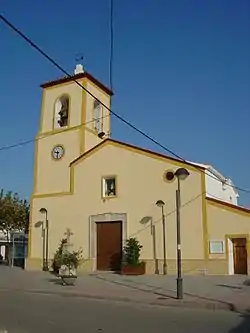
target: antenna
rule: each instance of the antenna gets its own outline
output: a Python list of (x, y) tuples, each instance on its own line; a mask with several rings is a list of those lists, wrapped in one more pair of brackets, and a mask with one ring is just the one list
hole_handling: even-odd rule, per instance
[(77, 53), (75, 57), (76, 65), (74, 72), (75, 75), (77, 75), (81, 73), (84, 73), (84, 68), (82, 64), (82, 62), (83, 58), (84, 58), (82, 53)]
[(78, 62), (84, 59), (83, 53), (77, 53), (75, 57), (75, 61)]

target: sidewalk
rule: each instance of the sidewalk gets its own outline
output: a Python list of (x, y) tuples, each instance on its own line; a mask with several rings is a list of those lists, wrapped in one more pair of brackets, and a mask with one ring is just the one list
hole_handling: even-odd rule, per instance
[[(231, 311), (242, 312), (250, 312), (250, 277), (242, 276), (185, 276), (183, 279), (184, 302), (196, 303), (200, 307), (219, 309), (227, 309)], [(152, 275), (146, 275), (134, 277), (123, 276), (111, 274), (97, 274), (95, 278), (105, 281), (109, 281), (115, 284), (126, 286), (138, 290), (168, 297), (176, 297), (176, 279), (174, 276)], [(176, 299), (175, 302), (179, 303)]]
[[(130, 277), (117, 275), (109, 273), (99, 273), (79, 276), (75, 286), (62, 286), (61, 281), (50, 273), (46, 272), (29, 272), (13, 268), (4, 267), (0, 267), (0, 292), (10, 291), (33, 293), (38, 293), (48, 295), (56, 295), (68, 297), (80, 297), (137, 303), (149, 305), (186, 307), (210, 309), (219, 309), (242, 312), (246, 312), (250, 307), (250, 286), (243, 286), (244, 278), (234, 277), (234, 280), (229, 277), (193, 277), (189, 276), (184, 279), (184, 300), (177, 300), (175, 291), (176, 283), (175, 278), (170, 276), (146, 276)], [(227, 287), (222, 284), (228, 285)]]

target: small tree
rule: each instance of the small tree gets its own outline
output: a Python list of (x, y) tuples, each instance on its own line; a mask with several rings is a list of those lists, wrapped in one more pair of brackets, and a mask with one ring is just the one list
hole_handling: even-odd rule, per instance
[(124, 247), (124, 252), (126, 264), (133, 266), (139, 265), (140, 263), (139, 259), (140, 257), (140, 253), (143, 246), (142, 246), (136, 238), (130, 238), (126, 241), (126, 245)]
[(82, 249), (81, 249), (77, 251), (73, 250), (74, 251), (69, 251), (67, 247), (67, 239), (62, 239), (56, 252), (53, 259), (52, 266), (54, 273), (58, 274), (62, 266), (66, 266), (67, 267), (67, 271), (69, 272), (73, 269), (77, 269), (80, 263), (83, 258), (82, 253)]
[(54, 273), (58, 274), (60, 268), (62, 264), (62, 260), (63, 250), (67, 241), (66, 239), (62, 239), (56, 252), (54, 256), (52, 264), (52, 268), (54, 272)]
[(28, 232), (29, 216), (29, 210), (30, 208), (28, 202), (25, 200), (20, 199), (17, 193), (13, 193), (10, 191), (5, 193), (3, 189), (0, 192), (0, 230), (6, 233), (8, 241), (11, 231), (19, 231)]

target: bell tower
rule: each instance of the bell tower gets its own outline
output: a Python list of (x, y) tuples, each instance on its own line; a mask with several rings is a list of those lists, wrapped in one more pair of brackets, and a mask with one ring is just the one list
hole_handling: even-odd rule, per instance
[[(55, 196), (62, 194), (69, 194), (71, 190), (69, 163), (99, 143), (110, 135), (110, 100), (112, 95), (111, 91), (91, 75), (84, 70), (82, 65), (78, 64), (75, 69), (74, 75), (45, 83), (41, 85), (42, 91), (42, 100), (40, 124), (39, 132), (36, 137), (33, 198)], [(78, 85), (75, 81), (82, 85), (85, 89)]]

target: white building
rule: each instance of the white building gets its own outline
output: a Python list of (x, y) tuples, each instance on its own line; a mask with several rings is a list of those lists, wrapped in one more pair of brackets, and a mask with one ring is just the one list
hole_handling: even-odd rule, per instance
[(231, 179), (227, 178), (224, 176), (212, 166), (203, 164), (197, 163), (192, 162), (192, 163), (205, 168), (205, 172), (206, 176), (205, 178), (206, 182), (206, 197), (208, 197), (220, 200), (234, 205), (238, 205), (238, 202), (239, 194), (234, 185)]

